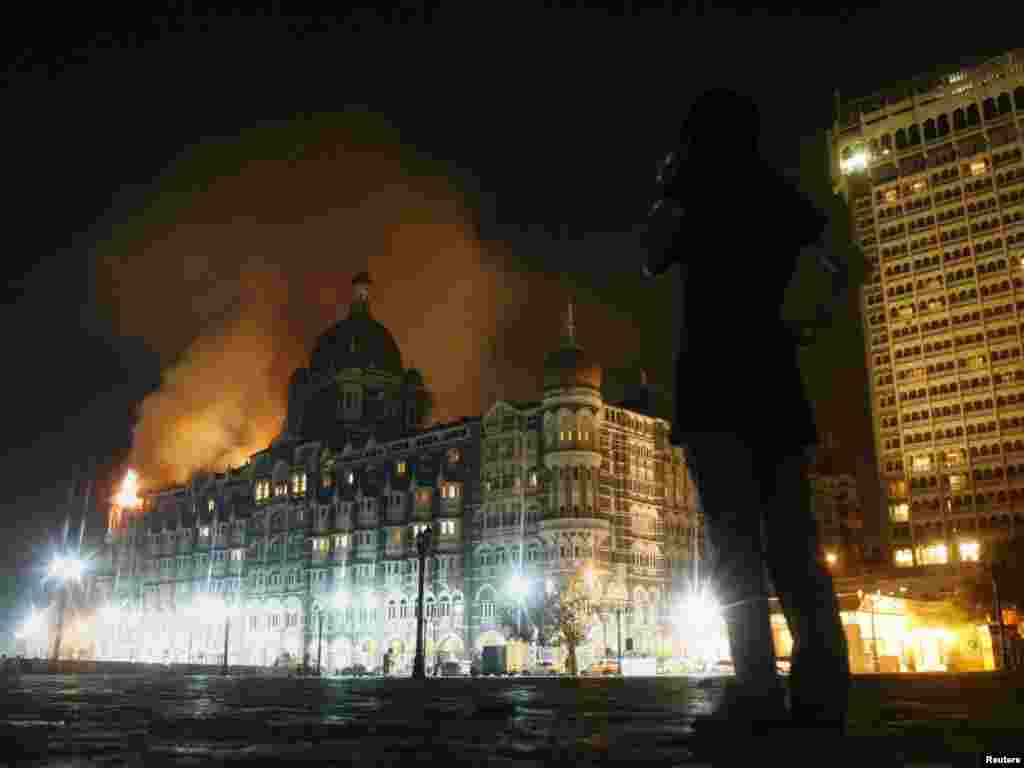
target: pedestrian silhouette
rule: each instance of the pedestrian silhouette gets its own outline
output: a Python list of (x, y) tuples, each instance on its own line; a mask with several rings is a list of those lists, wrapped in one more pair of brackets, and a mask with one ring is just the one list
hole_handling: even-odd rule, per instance
[[(833, 584), (820, 550), (806, 473), (811, 449), (818, 440), (812, 410), (805, 395), (797, 359), (797, 334), (780, 317), (786, 289), (795, 272), (800, 249), (823, 238), (828, 220), (758, 156), (759, 112), (752, 100), (726, 89), (714, 89), (698, 97), (681, 131), (679, 147), (668, 159), (659, 178), (663, 193), (652, 218), (668, 221), (670, 237), (654, 246), (643, 271), (648, 278), (680, 266), (682, 309), (672, 443), (683, 446), (703, 511), (714, 586), (726, 617), (737, 682), (710, 721), (791, 721), (807, 727), (844, 728), (849, 682), (849, 662)], [(791, 707), (788, 715), (778, 674), (770, 621), (767, 577), (773, 585), (794, 639), (790, 678)]]

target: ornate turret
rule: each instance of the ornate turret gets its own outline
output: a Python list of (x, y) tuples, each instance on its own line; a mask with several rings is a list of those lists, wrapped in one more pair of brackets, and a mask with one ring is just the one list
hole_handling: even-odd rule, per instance
[(569, 389), (579, 387), (586, 387), (600, 391), (602, 378), (600, 366), (590, 360), (576, 341), (576, 329), (573, 312), (573, 306), (570, 302), (563, 327), (561, 347), (547, 356), (544, 363), (544, 390), (557, 389)]

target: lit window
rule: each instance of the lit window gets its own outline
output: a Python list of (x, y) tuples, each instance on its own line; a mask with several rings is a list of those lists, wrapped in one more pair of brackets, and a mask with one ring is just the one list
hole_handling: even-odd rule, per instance
[(404, 475), (406, 472), (406, 461), (397, 461), (396, 464), (396, 473), (399, 475)]
[(987, 171), (987, 166), (985, 160), (975, 161), (971, 163), (970, 168), (972, 176), (977, 176), (984, 175)]
[(346, 480), (349, 485), (355, 484), (354, 483), (354, 474), (351, 470), (346, 473)]
[(333, 477), (331, 473), (324, 472), (321, 477), (322, 488), (330, 488), (333, 484)]
[(931, 467), (931, 456), (917, 456), (913, 458), (913, 467), (915, 471), (920, 472), (930, 471)]
[(270, 480), (260, 480), (256, 482), (255, 497), (257, 502), (265, 500), (270, 496)]
[(212, 513), (213, 512), (215, 511), (215, 503), (214, 499), (209, 499), (208, 502), (208, 511)]
[(907, 522), (909, 518), (909, 503), (899, 503), (897, 504), (890, 504), (890, 517), (892, 522)]
[(899, 549), (894, 551), (894, 561), (896, 566), (905, 567), (913, 566), (913, 557), (910, 549)]
[(924, 565), (940, 565), (948, 563), (948, 547), (944, 544), (936, 544), (929, 546), (919, 548), (918, 555), (919, 562)]
[(455, 535), (455, 521), (451, 520), (442, 520), (441, 523), (441, 531), (442, 535)]
[(885, 193), (885, 198), (886, 202), (895, 202), (898, 198), (898, 192), (895, 190), (890, 190)]
[(962, 474), (954, 474), (949, 476), (950, 488), (954, 491), (960, 491), (966, 487), (966, 477)]
[(274, 496), (283, 496), (287, 494), (287, 484), (282, 482), (277, 484), (274, 489)]
[(529, 473), (529, 484), (535, 488), (538, 484), (538, 475), (536, 471), (534, 471)]
[(916, 193), (924, 191), (925, 187), (925, 181), (919, 180), (912, 184), (912, 191)]
[(457, 498), (459, 494), (459, 488), (457, 484), (451, 483), (445, 485), (442, 490), (443, 497), (451, 499)]
[(980, 553), (979, 541), (973, 540), (960, 541), (958, 546), (960, 560), (966, 562), (978, 562)]
[(453, 448), (448, 451), (448, 461), (453, 464), (459, 462), (461, 457), (460, 451), (456, 448)]
[(205, 537), (209, 536), (209, 532), (210, 532), (209, 526), (203, 526), (200, 530), (200, 536)]
[(306, 493), (306, 473), (293, 473), (291, 480), (292, 495), (301, 495)]

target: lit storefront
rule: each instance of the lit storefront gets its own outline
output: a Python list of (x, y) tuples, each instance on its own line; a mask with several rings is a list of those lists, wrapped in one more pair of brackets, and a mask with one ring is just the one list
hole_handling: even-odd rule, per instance
[[(990, 670), (995, 668), (991, 636), (987, 626), (954, 621), (952, 606), (946, 601), (922, 601), (882, 594), (864, 592), (839, 596), (840, 615), (845, 631), (849, 650), (851, 673), (954, 672)], [(773, 608), (772, 623), (777, 655), (781, 658), (790, 657), (792, 649), (792, 639), (783, 614), (777, 604)]]

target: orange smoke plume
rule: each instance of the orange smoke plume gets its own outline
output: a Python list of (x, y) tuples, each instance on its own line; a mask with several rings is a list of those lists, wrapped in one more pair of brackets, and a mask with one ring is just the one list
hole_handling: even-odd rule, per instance
[(288, 376), (305, 365), (317, 337), (347, 313), (353, 275), (368, 268), (374, 280), (370, 310), (396, 337), (406, 367), (420, 367), (436, 397), (435, 418), (441, 422), (480, 412), (484, 396), (478, 381), (483, 365), (481, 339), (495, 333), (501, 268), (491, 266), (474, 234), (464, 201), (442, 170), (404, 148), (393, 128), (365, 116), (342, 115), (247, 131), (232, 141), (193, 147), (161, 178), (143, 210), (126, 217), (95, 250), (95, 298), (116, 334), (141, 337), (163, 362), (162, 385), (139, 405), (131, 460), (152, 487), (185, 481), (193, 471), (237, 466), (281, 432), (286, 412)]

